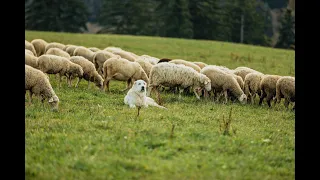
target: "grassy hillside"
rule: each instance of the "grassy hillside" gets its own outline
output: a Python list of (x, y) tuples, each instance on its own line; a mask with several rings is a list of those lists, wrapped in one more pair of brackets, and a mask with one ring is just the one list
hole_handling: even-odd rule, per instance
[[(295, 134), (294, 127), (295, 113), (285, 109), (282, 103), (269, 109), (264, 101), (263, 106), (236, 103), (222, 104), (203, 100), (199, 101), (193, 96), (183, 96), (181, 100), (175, 94), (162, 94), (164, 105), (170, 110), (164, 110), (153, 107), (142, 109), (140, 113), (140, 117), (136, 118), (137, 110), (124, 105), (123, 100), (125, 95), (121, 90), (125, 88), (125, 82), (111, 81), (110, 85), (111, 93), (102, 92), (92, 84), (88, 90), (86, 81), (82, 81), (78, 88), (68, 88), (64, 79), (61, 89), (57, 88), (58, 79), (54, 76), (50, 76), (50, 81), (60, 100), (59, 112), (51, 112), (47, 102), (43, 107), (40, 101), (35, 98), (33, 105), (25, 105), (25, 137), (26, 141), (25, 156), (25, 179), (295, 179)], [(140, 55), (145, 54), (157, 57), (179, 58), (191, 61), (200, 61), (210, 64), (223, 65), (233, 69), (239, 66), (247, 66), (267, 74), (289, 75), (295, 76), (294, 51), (290, 51), (261, 47), (211, 41), (201, 41), (166, 38), (131, 36), (76, 34), (25, 31), (25, 39), (29, 41), (37, 38), (41, 38), (49, 42), (59, 42), (65, 44), (82, 45), (88, 47), (97, 47), (102, 49), (108, 46), (117, 46)], [(231, 108), (231, 135), (224, 135), (219, 125), (224, 119), (228, 119)]]

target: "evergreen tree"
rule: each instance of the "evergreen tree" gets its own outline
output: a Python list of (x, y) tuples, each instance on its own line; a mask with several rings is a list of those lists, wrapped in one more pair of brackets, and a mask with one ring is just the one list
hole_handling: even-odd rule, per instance
[(25, 29), (32, 30), (49, 31), (72, 32), (80, 32), (82, 28), (82, 30), (86, 30), (86, 26), (85, 24), (87, 21), (88, 13), (87, 9), (82, 0), (25, 0)]
[(281, 25), (279, 31), (280, 35), (277, 43), (275, 47), (282, 48), (290, 48), (290, 46), (295, 44), (295, 40), (294, 25), (294, 18), (290, 9), (286, 9), (284, 15), (281, 20)]

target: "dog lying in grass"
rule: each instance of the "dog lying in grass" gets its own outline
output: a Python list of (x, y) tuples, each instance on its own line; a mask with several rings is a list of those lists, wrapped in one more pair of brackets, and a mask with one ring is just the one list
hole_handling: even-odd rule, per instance
[(124, 99), (124, 102), (127, 106), (128, 104), (130, 108), (134, 108), (136, 107), (138, 108), (138, 112), (137, 116), (139, 116), (139, 114), (141, 107), (155, 106), (159, 108), (166, 109), (168, 108), (159, 105), (151, 98), (146, 96), (146, 91), (147, 83), (143, 80), (138, 80), (136, 81), (135, 81), (132, 87), (127, 93), (127, 94)]

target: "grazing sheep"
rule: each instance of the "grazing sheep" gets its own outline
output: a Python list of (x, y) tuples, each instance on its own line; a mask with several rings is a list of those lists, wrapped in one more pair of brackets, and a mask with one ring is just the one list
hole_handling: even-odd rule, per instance
[(138, 62), (144, 70), (146, 73), (149, 78), (149, 76), (150, 72), (152, 67), (153, 67), (153, 63), (152, 65), (147, 59), (146, 61), (145, 57), (138, 57), (135, 62)]
[(37, 55), (33, 54), (33, 52), (27, 49), (25, 49), (25, 53), (28, 54), (33, 55), (31, 56), (35, 56)]
[(52, 43), (48, 43), (45, 47), (45, 52), (46, 52), (51, 48), (58, 48), (62, 50), (64, 50), (65, 46), (66, 45), (56, 42), (50, 42)]
[(177, 64), (164, 62), (160, 63), (153, 66), (150, 72), (149, 79), (150, 80), (149, 87), (148, 95), (149, 97), (153, 88), (156, 92), (158, 97), (158, 103), (161, 103), (160, 98), (160, 94), (157, 88), (160, 86), (173, 87), (180, 86), (178, 87), (184, 88), (183, 89), (179, 90), (179, 99), (181, 96), (181, 94), (183, 90), (185, 88), (192, 87), (193, 91), (197, 98), (197, 99), (201, 99), (197, 93), (197, 89), (205, 88), (208, 91), (212, 90), (211, 89), (211, 81), (209, 78), (193, 69), (193, 68), (181, 64)]
[(250, 73), (245, 76), (244, 85), (244, 91), (249, 101), (249, 97), (251, 100), (251, 104), (254, 104), (254, 100), (256, 96), (257, 93), (260, 98), (261, 93), (260, 84), (260, 83), (264, 75), (265, 74), (253, 72), (251, 73)]
[(111, 47), (106, 47), (104, 50), (114, 53), (112, 52), (116, 51), (124, 51), (122, 49), (118, 47), (114, 47), (110, 46)]
[(83, 74), (83, 70), (81, 66), (72, 62), (66, 58), (64, 57), (53, 55), (45, 55), (47, 54), (40, 56), (38, 59), (38, 65), (39, 69), (45, 73), (50, 74), (59, 74), (59, 89), (61, 86), (61, 80), (62, 76), (66, 76), (67, 78), (68, 86), (71, 87), (70, 78), (78, 76), (80, 78), (82, 78)]
[(206, 65), (207, 67), (207, 64), (202, 62), (191, 62), (193, 63), (200, 67), (200, 69), (203, 69)]
[(287, 109), (290, 102), (293, 102), (293, 111), (295, 108), (295, 77), (288, 76), (284, 76), (280, 78), (279, 78), (276, 84), (276, 95), (277, 103), (280, 103), (281, 99), (282, 98), (286, 99), (285, 100), (284, 104)]
[(35, 57), (36, 56), (38, 57), (40, 56), (44, 54), (45, 54), (45, 48), (48, 43), (44, 40), (42, 39), (35, 39), (31, 41), (31, 45), (32, 43), (35, 49), (36, 53)]
[(70, 55), (66, 52), (58, 48), (50, 48), (45, 54), (57, 55), (58, 56), (64, 57), (69, 59), (70, 57)]
[(200, 72), (201, 68), (196, 65), (193, 63), (185, 60), (179, 59), (174, 59), (172, 60), (168, 63), (181, 64), (192, 68), (198, 72)]
[(71, 45), (67, 45), (64, 51), (66, 52), (71, 56), (73, 56), (74, 52), (75, 49), (79, 47), (83, 47), (81, 46)]
[(25, 93), (28, 89), (29, 93), (29, 103), (32, 103), (32, 95), (34, 94), (41, 97), (41, 102), (44, 103), (44, 100), (47, 99), (52, 108), (52, 110), (58, 110), (59, 99), (57, 95), (55, 93), (49, 81), (49, 78), (43, 72), (28, 65), (25, 65)]
[(26, 40), (25, 41), (25, 49), (26, 49), (30, 50), (36, 57), (36, 53), (37, 54), (35, 49), (33, 45), (33, 44)]
[[(96, 83), (94, 84), (102, 90), (103, 86), (103, 78), (99, 75), (94, 66), (94, 64), (85, 58), (81, 56), (72, 56), (69, 60), (72, 62), (81, 66), (83, 70), (83, 78), (88, 81), (88, 90), (89, 88), (90, 81)], [(79, 82), (80, 82), (82, 78), (81, 76), (78, 80), (78, 81), (75, 86), (76, 87), (78, 87)]]
[(158, 63), (160, 59), (158, 58), (147, 55), (143, 54), (145, 55), (138, 56), (141, 57), (142, 57), (147, 60), (153, 65), (157, 64)]
[(102, 51), (98, 48), (94, 47), (91, 47), (87, 48), (93, 52)]
[(102, 70), (103, 66), (103, 63), (108, 59), (113, 57), (122, 58), (118, 55), (116, 55), (108, 51), (102, 50), (95, 52), (94, 56), (93, 57), (93, 63), (98, 72), (102, 77), (103, 75)]
[[(281, 78), (281, 76), (277, 75), (264, 75), (260, 83), (261, 94), (260, 97), (259, 105), (261, 105), (264, 98), (266, 98), (267, 103), (270, 108), (271, 106), (271, 105), (270, 101), (275, 97), (276, 93), (276, 84), (279, 78)], [(275, 99), (275, 104), (277, 100), (278, 99)]]
[(91, 62), (93, 63), (93, 57), (95, 53), (88, 49), (89, 48), (83, 47), (77, 47), (74, 51), (73, 56), (81, 56), (87, 59)]
[(246, 103), (247, 99), (247, 97), (239, 85), (235, 77), (232, 75), (218, 68), (210, 66), (205, 66), (201, 71), (201, 73), (205, 75), (211, 80), (211, 83), (212, 91), (213, 89), (216, 93), (223, 92), (225, 97), (225, 103), (227, 103), (228, 99), (228, 94), (229, 94), (235, 97), (242, 103)]
[(38, 57), (35, 56), (28, 53), (25, 53), (25, 64), (37, 69), (38, 69)]
[(233, 73), (241, 77), (243, 80), (244, 81), (246, 75), (252, 72), (261, 73), (261, 72), (255, 70), (247, 67), (237, 67), (237, 68), (233, 70)]
[(116, 51), (112, 52), (113, 54), (118, 55), (125, 59), (130, 60), (128, 61), (134, 62), (136, 59), (132, 54), (126, 51), (120, 50), (122, 51)]
[(147, 74), (145, 72), (138, 62), (132, 62), (126, 59), (122, 58), (110, 58), (104, 62), (102, 71), (105, 79), (104, 82), (104, 90), (107, 86), (108, 93), (109, 91), (109, 83), (112, 79), (120, 81), (126, 81), (127, 83), (127, 87), (123, 91), (130, 89), (134, 81), (141, 79), (145, 81), (147, 83), (149, 82)]

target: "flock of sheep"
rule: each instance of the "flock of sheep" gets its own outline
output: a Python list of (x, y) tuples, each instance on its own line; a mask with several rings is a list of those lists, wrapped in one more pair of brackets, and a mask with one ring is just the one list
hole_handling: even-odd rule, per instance
[(109, 84), (111, 80), (125, 81), (127, 85), (124, 91), (130, 89), (135, 81), (141, 79), (148, 83), (148, 88), (147, 95), (150, 96), (152, 91), (156, 91), (158, 104), (162, 104), (160, 93), (164, 91), (178, 92), (180, 99), (182, 93), (194, 93), (199, 100), (202, 95), (205, 98), (212, 98), (214, 102), (219, 102), (223, 95), (227, 104), (228, 100), (254, 104), (257, 93), (260, 96), (259, 105), (261, 105), (265, 97), (269, 108), (273, 99), (274, 104), (279, 103), (284, 97), (284, 104), (287, 109), (291, 101), (295, 110), (295, 77), (265, 74), (256, 70), (246, 67), (239, 67), (232, 69), (223, 66), (209, 65), (202, 62), (193, 62), (180, 59), (157, 58), (147, 55), (138, 55), (132, 52), (126, 51), (117, 47), (107, 47), (103, 50), (94, 47), (88, 48), (83, 46), (71, 45), (66, 45), (56, 42), (49, 43), (42, 39), (35, 39), (29, 42), (25, 39), (25, 92), (29, 90), (29, 102), (31, 103), (33, 94), (40, 97), (43, 103), (46, 98), (54, 111), (58, 109), (59, 99), (55, 93), (51, 85), (48, 74), (55, 74), (59, 75), (59, 82), (58, 86), (61, 87), (61, 80), (64, 75), (70, 88), (72, 85), (72, 80), (77, 79), (76, 88), (82, 78), (88, 81), (88, 89), (91, 81), (103, 91), (109, 91)]

